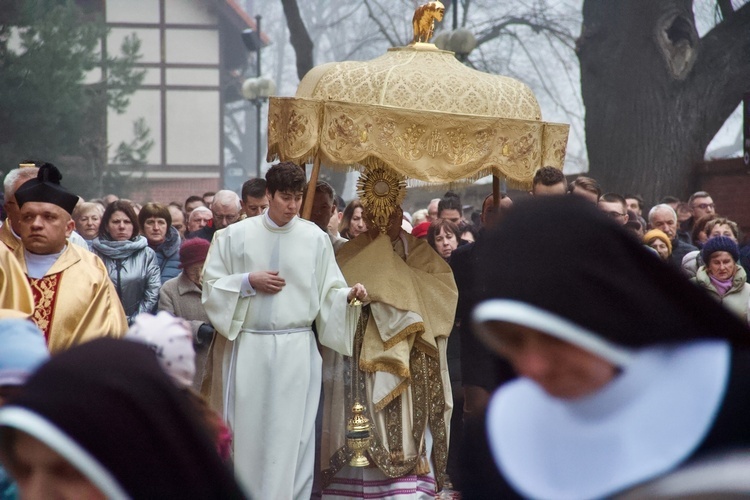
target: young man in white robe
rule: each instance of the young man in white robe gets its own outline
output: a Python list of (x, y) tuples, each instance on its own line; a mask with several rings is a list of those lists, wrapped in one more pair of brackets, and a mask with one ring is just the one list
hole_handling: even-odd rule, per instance
[(269, 208), (262, 216), (244, 219), (215, 234), (205, 265), (203, 277), (203, 304), (216, 331), (234, 342), (232, 351), (227, 353), (223, 367), (225, 416), (234, 433), (233, 445), (235, 473), (251, 498), (276, 499), (309, 498), (313, 484), (315, 420), (321, 387), (321, 359), (311, 327), (315, 320), (319, 343), (350, 356), (358, 308), (347, 307), (350, 301), (367, 299), (367, 292), (361, 284), (348, 287), (336, 263), (330, 240), (316, 225), (297, 216), (306, 182), (303, 170), (290, 162), (271, 166), (266, 176)]

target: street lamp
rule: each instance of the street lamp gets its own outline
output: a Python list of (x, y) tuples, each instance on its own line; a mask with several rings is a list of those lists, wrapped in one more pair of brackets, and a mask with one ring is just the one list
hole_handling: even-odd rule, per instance
[(477, 45), (477, 40), (473, 33), (469, 30), (465, 28), (459, 28), (449, 32), (444, 32), (434, 38), (434, 43), (439, 49), (451, 51), (455, 53), (458, 60), (464, 62)]
[(469, 54), (477, 47), (477, 40), (473, 33), (468, 29), (458, 27), (458, 6), (459, 0), (451, 0), (452, 8), (452, 30), (449, 32), (443, 32), (436, 36), (433, 42), (439, 49), (451, 51), (455, 53), (458, 61), (465, 62)]
[(242, 86), (242, 93), (245, 99), (256, 107), (256, 177), (261, 178), (261, 108), (263, 104), (268, 98), (276, 93), (276, 87), (274, 81), (264, 77), (257, 77), (246, 79)]
[(248, 50), (256, 53), (256, 77), (245, 80), (242, 86), (242, 93), (243, 97), (256, 107), (256, 174), (259, 179), (261, 176), (261, 108), (263, 104), (268, 98), (276, 93), (276, 88), (275, 83), (271, 80), (261, 76), (261, 51), (264, 45), (261, 35), (261, 15), (255, 15), (256, 26), (256, 30), (247, 29), (242, 32), (242, 40)]

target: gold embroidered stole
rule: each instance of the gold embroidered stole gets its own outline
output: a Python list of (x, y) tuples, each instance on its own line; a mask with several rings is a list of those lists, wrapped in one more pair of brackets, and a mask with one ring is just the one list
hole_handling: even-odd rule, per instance
[(34, 299), (34, 310), (32, 316), (32, 320), (43, 332), (48, 343), (54, 315), (57, 293), (61, 279), (62, 273), (51, 274), (40, 279), (28, 278)]

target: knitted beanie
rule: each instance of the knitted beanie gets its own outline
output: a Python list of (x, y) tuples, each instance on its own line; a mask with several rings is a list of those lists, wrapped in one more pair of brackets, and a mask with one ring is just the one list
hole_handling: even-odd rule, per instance
[(672, 252), (672, 244), (667, 234), (662, 231), (658, 229), (653, 229), (646, 232), (643, 238), (643, 243), (650, 246), (650, 245), (654, 240), (658, 239), (664, 242), (669, 250), (670, 256)]
[(739, 249), (737, 243), (729, 237), (723, 236), (715, 236), (706, 241), (701, 251), (701, 255), (704, 262), (708, 263), (712, 254), (719, 251), (724, 251), (730, 254), (736, 263), (739, 259)]

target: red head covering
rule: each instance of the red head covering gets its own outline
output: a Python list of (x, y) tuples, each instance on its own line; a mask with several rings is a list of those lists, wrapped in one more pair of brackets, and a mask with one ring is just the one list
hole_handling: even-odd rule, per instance
[(426, 238), (427, 234), (429, 228), (431, 223), (427, 221), (425, 221), (413, 227), (411, 234), (417, 238)]

